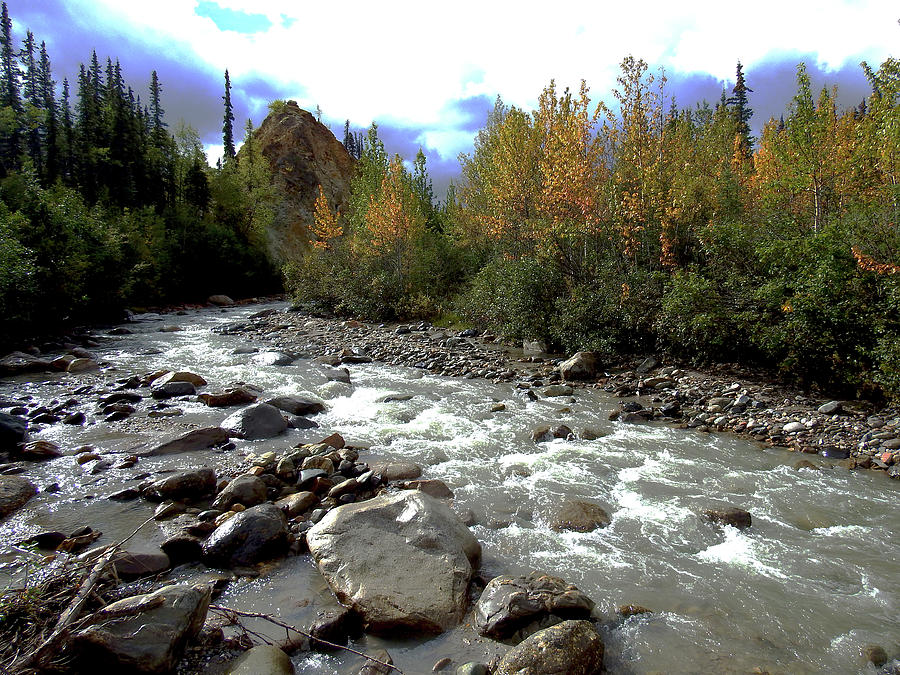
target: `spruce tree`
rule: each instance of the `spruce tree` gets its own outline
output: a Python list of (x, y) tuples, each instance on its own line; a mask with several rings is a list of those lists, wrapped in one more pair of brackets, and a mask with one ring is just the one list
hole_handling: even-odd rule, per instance
[(228, 71), (226, 68), (225, 73), (225, 93), (223, 97), (225, 110), (224, 115), (223, 134), (224, 156), (226, 161), (234, 159), (236, 154), (234, 142), (233, 127), (234, 117), (231, 99), (231, 85)]
[(732, 96), (728, 98), (728, 105), (732, 108), (745, 151), (748, 155), (752, 146), (753, 140), (750, 131), (749, 123), (753, 115), (753, 112), (749, 105), (747, 93), (754, 91), (747, 87), (744, 76), (742, 64), (738, 60), (736, 70), (736, 83), (732, 91)]
[(21, 75), (12, 40), (12, 24), (8, 14), (7, 5), (3, 1), (0, 13), (0, 111), (9, 118), (10, 123), (8, 129), (0, 138), (0, 161), (4, 173), (18, 168), (21, 139), (21, 130), (23, 126), (23, 111), (19, 89), (19, 83)]
[(51, 184), (60, 176), (61, 164), (56, 100), (55, 98), (55, 83), (52, 78), (52, 71), (49, 56), (46, 49), (46, 44), (42, 41), (40, 53), (40, 94), (45, 112), (46, 128), (45, 151), (46, 155), (45, 174), (47, 184)]
[(29, 122), (26, 132), (26, 144), (27, 152), (38, 176), (43, 176), (44, 167), (43, 156), (43, 142), (46, 131), (45, 125), (42, 120), (43, 102), (40, 92), (40, 75), (36, 53), (36, 45), (33, 33), (29, 30), (26, 35), (20, 55), (24, 73), (23, 82), (23, 97), (26, 113), (26, 118)]

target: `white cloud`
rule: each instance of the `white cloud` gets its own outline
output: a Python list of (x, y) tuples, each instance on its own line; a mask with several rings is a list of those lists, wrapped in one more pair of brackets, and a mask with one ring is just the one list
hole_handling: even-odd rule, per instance
[[(264, 33), (249, 35), (219, 30), (211, 19), (195, 16), (196, 1), (158, 0), (152, 3), (111, 0), (72, 0), (87, 23), (108, 32), (119, 31), (197, 61), (218, 74), (228, 66), (235, 82), (252, 77), (266, 78), (312, 109), (317, 102), (334, 119), (350, 118), (359, 127), (378, 119), (436, 129), (423, 137), (424, 142), (444, 155), (455, 153), (462, 143), (461, 132), (447, 131), (457, 125), (447, 114), (447, 103), (470, 95), (501, 96), (506, 102), (532, 107), (542, 87), (555, 77), (561, 89), (587, 79), (595, 95), (605, 97), (614, 85), (619, 61), (629, 54), (674, 71), (709, 73), (721, 80), (732, 78), (738, 58), (750, 72), (754, 64), (787, 52), (816, 55), (820, 66), (833, 68), (865, 58), (879, 63), (899, 41), (897, 0), (813, 1), (762, 0), (747, 5), (715, 1), (618, 3), (562, 0), (549, 4), (460, 0), (453, 5), (419, 2), (297, 2), (293, 0), (216, 0), (220, 7), (268, 16), (273, 25)], [(286, 28), (281, 16), (297, 19)]]

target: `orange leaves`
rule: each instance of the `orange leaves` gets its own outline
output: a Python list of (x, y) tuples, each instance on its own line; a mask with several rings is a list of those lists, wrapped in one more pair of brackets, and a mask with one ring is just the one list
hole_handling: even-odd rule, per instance
[(411, 238), (420, 234), (424, 227), (424, 219), (413, 197), (407, 174), (404, 170), (399, 156), (395, 156), (382, 180), (380, 192), (371, 196), (365, 218), (365, 225), (368, 236), (367, 241), (375, 250), (386, 251), (401, 246)]
[(316, 238), (312, 241), (313, 247), (326, 249), (330, 248), (330, 241), (343, 235), (343, 228), (338, 222), (340, 214), (335, 215), (330, 208), (321, 185), (319, 185), (319, 193), (315, 203), (314, 222), (312, 228), (312, 233)]
[(853, 255), (857, 262), (858, 267), (862, 270), (872, 272), (881, 275), (892, 275), (900, 273), (900, 266), (895, 265), (888, 263), (883, 263), (879, 262), (872, 257), (863, 253), (858, 247), (853, 246), (851, 250)]

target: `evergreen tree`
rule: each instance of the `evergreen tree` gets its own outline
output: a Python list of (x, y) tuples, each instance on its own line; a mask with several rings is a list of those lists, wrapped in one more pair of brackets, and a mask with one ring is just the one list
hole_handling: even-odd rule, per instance
[(743, 146), (748, 157), (753, 140), (751, 135), (749, 123), (753, 115), (753, 111), (749, 106), (747, 93), (754, 91), (746, 86), (742, 65), (739, 60), (736, 67), (736, 82), (732, 92), (732, 96), (728, 98), (727, 103), (733, 110), (738, 126), (738, 132), (741, 137)]
[(12, 23), (7, 10), (7, 5), (3, 1), (0, 13), (0, 159), (4, 173), (14, 170), (19, 164), (23, 109), (19, 89), (19, 83), (21, 75), (12, 40)]
[(26, 129), (26, 146), (27, 152), (39, 177), (43, 177), (43, 142), (46, 131), (43, 110), (43, 102), (40, 92), (40, 81), (39, 62), (36, 56), (36, 43), (32, 31), (27, 31), (20, 57), (22, 63), (24, 75), (23, 80), (23, 98), (25, 114), (24, 118)]
[(52, 184), (60, 174), (61, 166), (57, 112), (57, 108), (55, 96), (55, 83), (52, 78), (52, 71), (49, 56), (44, 42), (42, 42), (40, 53), (40, 95), (45, 113), (46, 135), (45, 145), (46, 161), (46, 184)]
[(223, 97), (224, 101), (224, 114), (223, 135), (224, 155), (225, 161), (234, 160), (236, 153), (234, 142), (233, 127), (234, 117), (231, 99), (231, 85), (228, 71), (226, 68), (225, 75), (225, 93)]
[(348, 153), (352, 155), (353, 153), (353, 135), (350, 129), (350, 122), (348, 118), (345, 122), (344, 129), (343, 144)]
[(151, 121), (151, 129), (154, 134), (158, 135), (162, 133), (165, 126), (167, 126), (164, 120), (164, 111), (161, 105), (161, 93), (162, 87), (159, 81), (156, 70), (151, 72), (150, 97), (150, 104), (149, 108)]

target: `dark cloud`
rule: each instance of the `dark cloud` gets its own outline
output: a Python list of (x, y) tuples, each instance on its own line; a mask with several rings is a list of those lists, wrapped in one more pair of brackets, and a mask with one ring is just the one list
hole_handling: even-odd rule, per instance
[(463, 121), (457, 124), (455, 128), (459, 130), (474, 132), (482, 128), (487, 117), (494, 106), (494, 100), (485, 95), (472, 97), (454, 101), (448, 104), (445, 108), (448, 112), (459, 116)]

